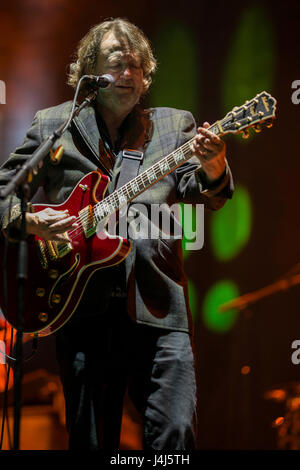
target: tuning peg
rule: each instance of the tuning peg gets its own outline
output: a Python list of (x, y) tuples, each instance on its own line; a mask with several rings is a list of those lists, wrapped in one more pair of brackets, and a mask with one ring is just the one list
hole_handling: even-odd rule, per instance
[(243, 132), (242, 130), (242, 136), (244, 139), (248, 139), (250, 134), (249, 135), (249, 131), (248, 130), (244, 130)]
[(258, 133), (262, 131), (262, 129), (261, 125), (257, 124), (255, 125), (254, 126), (254, 130), (257, 134)]

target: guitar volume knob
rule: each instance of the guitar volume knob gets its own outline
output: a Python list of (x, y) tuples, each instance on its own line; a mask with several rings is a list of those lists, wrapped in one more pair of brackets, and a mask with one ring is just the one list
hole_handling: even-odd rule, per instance
[(45, 294), (45, 288), (37, 288), (36, 291), (36, 295), (39, 297), (43, 297)]
[(61, 299), (61, 295), (57, 294), (54, 294), (52, 297), (52, 302), (56, 304), (60, 303)]
[(48, 314), (45, 312), (40, 312), (38, 316), (39, 320), (42, 322), (46, 322), (48, 319)]
[(50, 278), (52, 279), (56, 279), (57, 278), (59, 274), (57, 270), (53, 269), (49, 270), (49, 274), (48, 272)]

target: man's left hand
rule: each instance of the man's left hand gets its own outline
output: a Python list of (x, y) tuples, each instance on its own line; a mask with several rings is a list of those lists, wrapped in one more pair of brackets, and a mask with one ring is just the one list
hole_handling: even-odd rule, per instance
[(208, 130), (210, 126), (209, 122), (205, 122), (202, 127), (197, 128), (197, 133), (191, 145), (191, 149), (193, 153), (200, 161), (203, 170), (209, 183), (212, 183), (219, 178), (224, 172), (226, 164), (226, 147), (225, 142), (216, 135)]

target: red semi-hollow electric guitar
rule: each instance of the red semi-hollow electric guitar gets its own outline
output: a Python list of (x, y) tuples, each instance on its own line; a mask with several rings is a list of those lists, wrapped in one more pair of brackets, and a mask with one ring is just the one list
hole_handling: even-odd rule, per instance
[[(107, 220), (121, 208), (158, 181), (181, 165), (192, 156), (190, 148), (191, 140), (143, 172), (110, 195), (105, 198), (105, 193), (110, 178), (97, 172), (88, 173), (77, 185), (69, 197), (63, 204), (57, 205), (34, 204), (33, 209), (37, 212), (49, 206), (57, 210), (68, 210), (70, 215), (76, 215), (79, 226), (67, 232), (68, 242), (47, 241), (35, 236), (28, 236), (28, 278), (25, 282), (24, 317), (23, 332), (42, 336), (46, 336), (56, 331), (65, 324), (75, 311), (90, 278), (96, 270), (120, 263), (130, 252), (131, 242), (119, 236), (108, 233), (106, 228)], [(239, 108), (235, 108), (222, 119), (211, 126), (209, 130), (218, 135), (243, 132), (245, 138), (251, 126), (259, 133), (262, 124), (271, 125), (275, 116), (276, 100), (267, 93), (263, 92)], [(15, 244), (8, 244), (6, 278), (3, 278), (3, 269), (0, 270), (0, 306), (7, 321), (15, 328), (17, 323), (17, 286), (16, 271), (18, 251)], [(6, 296), (2, 289), (7, 285)], [(6, 298), (8, 305), (4, 304)]]

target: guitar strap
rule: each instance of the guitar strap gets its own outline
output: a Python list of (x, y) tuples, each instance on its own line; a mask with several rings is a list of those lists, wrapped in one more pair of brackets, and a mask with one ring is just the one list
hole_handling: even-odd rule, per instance
[(137, 176), (141, 164), (142, 164), (146, 148), (151, 140), (153, 132), (153, 123), (150, 117), (151, 113), (150, 110), (144, 110), (137, 106), (127, 118), (123, 127), (121, 140), (118, 145), (120, 150), (117, 154), (113, 150), (106, 130), (102, 122), (101, 134), (101, 138), (99, 142), (99, 150), (100, 160), (103, 165), (105, 159), (106, 168), (110, 167), (110, 171), (107, 171), (111, 179), (111, 183), (108, 192), (110, 194)]
[[(116, 161), (118, 165), (120, 161), (121, 166), (117, 183), (115, 189), (116, 190), (137, 176), (140, 166), (143, 160), (144, 153), (142, 151), (125, 149), (118, 154)], [(116, 266), (117, 272), (115, 278), (115, 284), (110, 294), (110, 298), (120, 298), (127, 299), (126, 276), (125, 265), (122, 263)]]
[(143, 161), (144, 154), (142, 151), (125, 149), (122, 151), (121, 158), (122, 158), (120, 171), (117, 184), (115, 189), (118, 189), (125, 184), (136, 177), (138, 173), (139, 168)]

